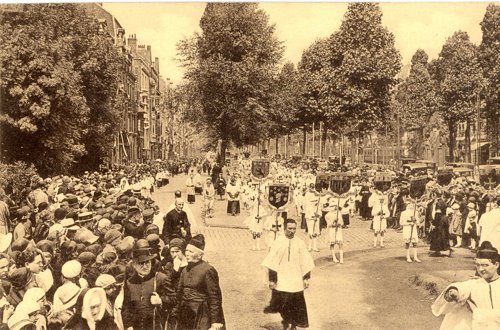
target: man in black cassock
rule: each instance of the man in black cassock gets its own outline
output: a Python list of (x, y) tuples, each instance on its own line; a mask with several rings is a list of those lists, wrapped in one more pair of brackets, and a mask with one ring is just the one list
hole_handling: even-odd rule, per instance
[(176, 198), (175, 203), (175, 208), (166, 214), (162, 232), (164, 237), (163, 236), (164, 242), (170, 242), (174, 238), (182, 238), (186, 240), (191, 240), (191, 233), (190, 224), (186, 213), (183, 209), (184, 205), (184, 201), (180, 198)]

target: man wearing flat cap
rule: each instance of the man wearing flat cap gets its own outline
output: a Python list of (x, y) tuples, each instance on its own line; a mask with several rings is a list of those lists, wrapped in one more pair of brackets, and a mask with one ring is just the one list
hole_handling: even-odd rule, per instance
[(138, 206), (129, 208), (126, 222), (125, 226), (124, 231), (125, 236), (131, 236), (137, 239), (144, 238), (145, 226), (146, 226), (144, 220), (142, 211)]
[(92, 230), (93, 224), (94, 216), (93, 212), (82, 212), (84, 213), (79, 213), (78, 216), (77, 220), (75, 222), (80, 226), (85, 228), (89, 230)]
[(155, 257), (151, 252), (148, 242), (143, 239), (139, 239), (134, 246), (132, 266), (135, 272), (126, 282), (124, 290), (124, 298), (122, 314), (125, 329), (133, 328), (134, 330), (145, 329), (161, 329), (166, 320), (166, 307), (172, 305), (172, 298), (173, 289), (169, 288), (166, 275), (160, 272), (156, 273), (153, 269), (152, 265), (152, 261)]

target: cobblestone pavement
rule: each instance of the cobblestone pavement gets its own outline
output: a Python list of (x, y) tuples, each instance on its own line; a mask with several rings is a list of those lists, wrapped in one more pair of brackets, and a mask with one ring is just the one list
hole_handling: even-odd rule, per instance
[[(447, 259), (431, 259), (423, 252), (424, 248), (420, 250), (421, 264), (407, 264), (405, 258), (401, 234), (389, 229), (386, 238), (386, 248), (372, 248), (373, 235), (369, 228), (371, 223), (353, 219), (351, 228), (344, 231), (345, 245), (345, 265), (333, 264), (323, 235), (320, 241), (319, 247), (321, 251), (313, 254), (316, 266), (312, 273), (311, 286), (305, 293), (311, 330), (344, 329), (438, 329), (441, 321), (430, 313), (430, 306), (432, 298), (410, 286), (408, 279), (414, 275), (438, 269), (470, 269), (471, 261), (462, 257)], [(200, 230), (206, 237), (206, 250), (205, 259), (218, 270), (223, 297), (223, 305), (228, 329), (261, 329), (276, 330), (281, 329), (279, 314), (264, 314), (263, 309), (270, 301), (270, 291), (267, 287), (266, 271), (260, 264), (266, 255), (267, 248), (261, 251), (250, 251), (251, 239), (248, 230), (243, 228), (244, 215), (233, 217), (225, 214), (226, 201), (220, 201), (215, 204), (216, 212), (215, 217), (208, 222), (209, 227), (201, 226)], [(185, 191), (185, 175), (173, 178), (168, 186), (157, 189), (153, 196), (163, 212), (173, 201), (174, 190)], [(197, 202), (189, 206), (197, 217), (201, 212), (201, 200), (197, 195)]]
[[(202, 208), (202, 201), (201, 196), (196, 196), (196, 202), (193, 204), (187, 204), (193, 212), (200, 226), (200, 232), (204, 234), (207, 242), (207, 248), (216, 250), (223, 249), (249, 250), (252, 245), (252, 240), (251, 236), (243, 223), (248, 214), (247, 210), (243, 210), (240, 214), (234, 217), (226, 213), (227, 200), (216, 200), (214, 204), (215, 212), (214, 217), (210, 219), (206, 219), (206, 226), (203, 225), (203, 221), (201, 216)], [(351, 218), (351, 226), (343, 231), (344, 235), (344, 251), (351, 251), (372, 249), (373, 241), (373, 233), (370, 229), (370, 221), (363, 221), (357, 215)], [(160, 203), (160, 209), (163, 213), (175, 198), (173, 197), (175, 190), (181, 190), (184, 197), (185, 191), (185, 184), (186, 176), (176, 176), (170, 180), (170, 184), (157, 190), (152, 196)], [(400, 247), (404, 246), (401, 234), (392, 229), (387, 230), (384, 241), (386, 248), (396, 247)], [(324, 253), (328, 254), (327, 232), (323, 230), (323, 234), (318, 238), (318, 246), (321, 251), (316, 253), (321, 257)], [(306, 239), (306, 235), (303, 230), (300, 230), (299, 237)], [(297, 219), (295, 210), (290, 213)], [(263, 239), (261, 247), (265, 247)]]

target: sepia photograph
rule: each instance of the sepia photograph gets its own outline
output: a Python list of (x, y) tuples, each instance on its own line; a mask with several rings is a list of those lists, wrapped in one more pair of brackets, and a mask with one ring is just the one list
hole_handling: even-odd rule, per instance
[(193, 2), (44, 2), (0, 1), (0, 330), (377, 330), (500, 330), (500, 4), (496, 2)]

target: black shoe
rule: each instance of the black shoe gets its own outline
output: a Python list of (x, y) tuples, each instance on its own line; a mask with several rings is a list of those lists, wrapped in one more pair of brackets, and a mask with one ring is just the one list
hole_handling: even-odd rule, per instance
[(272, 308), (271, 306), (266, 306), (263, 311), (266, 314), (276, 313)]

